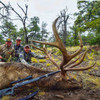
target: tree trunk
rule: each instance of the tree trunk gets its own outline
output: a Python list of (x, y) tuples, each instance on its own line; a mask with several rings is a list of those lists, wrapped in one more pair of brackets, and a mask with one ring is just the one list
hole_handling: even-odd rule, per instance
[(28, 44), (29, 43), (27, 34), (28, 34), (26, 27), (24, 22), (23, 21), (24, 30), (25, 40), (25, 44)]

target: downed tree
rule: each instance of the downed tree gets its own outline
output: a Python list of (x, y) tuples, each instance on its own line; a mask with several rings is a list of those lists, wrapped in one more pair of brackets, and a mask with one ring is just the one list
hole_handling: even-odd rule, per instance
[[(56, 40), (55, 42), (51, 43), (36, 41), (32, 41), (34, 42), (43, 44), (48, 45), (54, 46), (58, 48), (59, 48), (62, 53), (63, 60), (62, 61), (60, 65), (57, 64), (51, 57), (48, 53), (46, 49), (47, 48), (43, 48), (41, 49), (36, 47), (32, 44), (31, 44), (32, 46), (45, 52), (52, 62), (57, 68), (61, 70), (62, 71), (57, 74), (52, 76), (53, 77), (48, 77), (40, 80), (36, 82), (30, 84), (27, 86), (32, 86), (32, 85), (45, 88), (54, 89), (63, 89), (72, 88), (81, 87), (81, 86), (80, 82), (74, 82), (70, 80), (69, 82), (67, 79), (67, 72), (70, 71), (80, 71), (87, 70), (94, 66), (94, 65), (87, 67), (75, 68), (75, 66), (76, 66), (83, 62), (85, 56), (87, 51), (83, 52), (85, 53), (80, 54), (80, 56), (75, 60), (71, 60), (74, 58), (80, 53), (83, 47), (81, 38), (79, 35), (80, 41), (80, 46), (79, 50), (78, 50), (73, 54), (69, 55), (64, 45), (58, 35), (58, 33), (56, 29), (56, 23), (59, 18), (58, 18), (54, 21), (53, 26), (53, 30)], [(22, 63), (11, 62), (7, 63), (3, 62), (0, 62), (0, 89), (7, 87), (11, 85), (10, 82), (13, 81), (18, 80), (20, 78), (24, 78), (30, 75), (32, 75), (33, 78), (49, 73), (50, 73), (50, 71), (42, 70), (34, 67), (34, 66), (22, 64)]]

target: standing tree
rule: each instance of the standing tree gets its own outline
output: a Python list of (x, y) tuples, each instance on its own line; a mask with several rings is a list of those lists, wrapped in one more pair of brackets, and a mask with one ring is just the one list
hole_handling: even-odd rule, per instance
[(49, 33), (48, 33), (46, 28), (47, 24), (43, 22), (42, 21), (41, 32), (41, 41), (43, 41), (47, 40), (48, 36)]
[(77, 46), (79, 44), (78, 39), (78, 30), (77, 26), (74, 25), (73, 27), (70, 27), (73, 38), (74, 47), (75, 46)]
[[(60, 19), (58, 24), (58, 28), (60, 28), (60, 31), (63, 42), (66, 47), (66, 40), (68, 36), (67, 26), (68, 24), (69, 14), (67, 14), (67, 9), (64, 9), (64, 10), (60, 12)], [(59, 35), (60, 35), (60, 34), (59, 33)]]
[(29, 39), (37, 40), (42, 41), (43, 41), (47, 40), (48, 34), (49, 34), (46, 29), (47, 24), (43, 22), (42, 23), (41, 29), (39, 26), (39, 18), (35, 16), (34, 18), (31, 18), (31, 21), (28, 27), (29, 29), (28, 28), (29, 33), (29, 37), (28, 35)]
[[(17, 33), (17, 36), (21, 37), (22, 42), (21, 42), (24, 46), (25, 44), (24, 39), (25, 41), (24, 34), (24, 29), (22, 28), (21, 27)], [(27, 30), (28, 30), (28, 29), (27, 28)]]
[(1, 35), (4, 37), (9, 37), (13, 39), (14, 41), (16, 39), (17, 35), (16, 27), (17, 26), (13, 25), (13, 23), (7, 20), (5, 20), (1, 23), (3, 24), (0, 26), (1, 31)]
[(34, 18), (31, 18), (31, 21), (28, 27), (29, 27), (29, 38), (31, 39), (40, 40), (41, 37), (40, 34), (41, 36), (40, 32), (40, 28), (38, 24), (39, 24), (39, 18), (35, 16)]
[[(79, 12), (74, 14), (77, 15), (77, 18), (75, 22), (75, 26), (76, 24), (78, 28), (78, 32), (82, 32), (80, 33), (85, 32), (83, 33), (88, 32), (90, 33), (88, 34), (92, 33), (90, 34), (96, 33), (94, 34), (95, 40), (97, 39), (97, 41), (94, 41), (98, 44), (100, 45), (100, 43), (99, 39), (100, 39), (99, 36), (100, 38), (100, 27), (99, 29), (100, 25), (100, 1), (80, 1), (78, 2), (78, 6)], [(93, 41), (94, 40), (90, 40), (91, 44)], [(99, 42), (99, 44), (98, 42), (99, 40)]]
[(26, 22), (27, 16), (28, 5), (25, 5), (25, 10), (18, 4), (17, 4), (22, 11), (24, 15), (25, 16), (21, 16), (12, 6), (10, 6), (12, 11), (19, 17), (23, 25), (24, 33), (25, 40), (25, 44), (28, 44), (28, 35), (27, 37), (28, 34), (26, 26)]
[[(12, 6), (9, 2), (9, 5), (5, 5), (4, 3), (0, 1), (0, 4), (3, 6), (1, 8), (4, 8), (8, 15), (9, 13), (10, 15), (10, 11), (12, 11), (17, 15), (19, 19), (16, 20), (20, 20), (22, 23), (24, 31), (25, 42), (27, 45), (28, 41), (28, 35), (27, 37), (28, 34), (26, 26), (27, 14), (28, 9), (28, 5), (25, 5), (25, 10), (18, 4), (17, 4), (20, 9), (23, 13), (23, 16), (18, 13)], [(7, 15), (4, 15), (3, 11), (2, 13), (1, 11), (0, 15), (3, 15), (1, 16), (7, 18)], [(12, 20), (10, 17), (8, 18)], [(2, 9), (0, 9), (0, 10), (1, 10)], [(14, 20), (14, 19), (13, 18), (13, 20)]]

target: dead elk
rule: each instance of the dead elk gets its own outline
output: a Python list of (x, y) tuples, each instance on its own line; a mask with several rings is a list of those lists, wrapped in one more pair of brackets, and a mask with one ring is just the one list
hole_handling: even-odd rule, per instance
[[(67, 74), (67, 71), (81, 71), (89, 69), (95, 65), (92, 66), (79, 68), (75, 68), (75, 66), (79, 65), (79, 64), (84, 61), (83, 60), (85, 56), (87, 51), (83, 52), (85, 53), (80, 54), (80, 55), (77, 59), (73, 61), (72, 59), (78, 55), (81, 51), (83, 47), (81, 38), (79, 35), (80, 41), (80, 46), (79, 50), (78, 50), (73, 54), (68, 54), (68, 53), (64, 45), (59, 37), (56, 27), (56, 23), (59, 18), (58, 18), (54, 21), (53, 26), (52, 26), (56, 41), (51, 43), (44, 42), (32, 40), (34, 42), (42, 44), (49, 45), (56, 47), (62, 52), (62, 55), (63, 59), (60, 65), (59, 65), (52, 59), (50, 55), (48, 55), (48, 53), (46, 49), (47, 48), (39, 48), (35, 47), (32, 43), (31, 45), (36, 48), (42, 51), (44, 51), (49, 58), (56, 67), (61, 70), (61, 73), (56, 74), (51, 77), (49, 77), (42, 79), (37, 82), (32, 83), (31, 85), (42, 87), (51, 88), (64, 89), (68, 88), (81, 87), (81, 83), (80, 85), (77, 81), (76, 83), (74, 82), (68, 82), (66, 78)], [(9, 86), (11, 81), (14, 81), (18, 79), (19, 78), (23, 78), (28, 76), (31, 75), (33, 76), (33, 78), (49, 73), (50, 71), (41, 70), (36, 68), (32, 66), (26, 65), (19, 63), (14, 62), (10, 63), (6, 63), (0, 62), (0, 89)]]

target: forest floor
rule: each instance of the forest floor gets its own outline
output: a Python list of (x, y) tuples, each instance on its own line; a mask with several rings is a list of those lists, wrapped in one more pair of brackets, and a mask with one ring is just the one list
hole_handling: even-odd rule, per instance
[[(32, 100), (100, 100), (100, 46), (95, 46), (94, 48), (93, 46), (89, 53), (88, 51), (86, 58), (85, 56), (84, 62), (82, 62), (81, 66), (86, 67), (84, 66), (91, 65), (95, 62), (96, 62), (95, 66), (93, 68), (86, 71), (72, 72), (70, 72), (68, 73), (69, 77), (74, 78), (75, 80), (79, 79), (76, 77), (79, 77), (81, 81), (82, 87), (82, 88), (69, 89), (65, 90), (51, 90), (43, 89), (39, 89), (39, 92), (34, 97), (34, 98), (29, 99)], [(19, 100), (19, 98), (22, 98), (30, 94), (36, 90), (37, 90), (37, 87), (33, 87), (29, 88), (24, 88), (24, 89), (20, 91), (16, 91), (15, 95), (13, 96), (4, 96), (2, 100)], [(47, 70), (55, 71), (58, 69), (52, 65), (49, 60), (46, 60), (46, 62), (42, 60), (38, 62), (41, 63), (43, 64), (43, 68), (41, 65), (39, 68)], [(59, 51), (53, 50), (54, 54), (56, 55), (52, 57), (56, 60), (56, 62), (61, 63), (58, 61), (61, 61), (61, 55)], [(76, 50), (74, 49), (73, 48), (70, 52), (72, 53)], [(37, 61), (34, 60), (33, 62), (37, 62)], [(54, 53), (58, 52), (58, 54), (56, 54)], [(84, 49), (83, 52), (85, 49), (84, 47)]]

